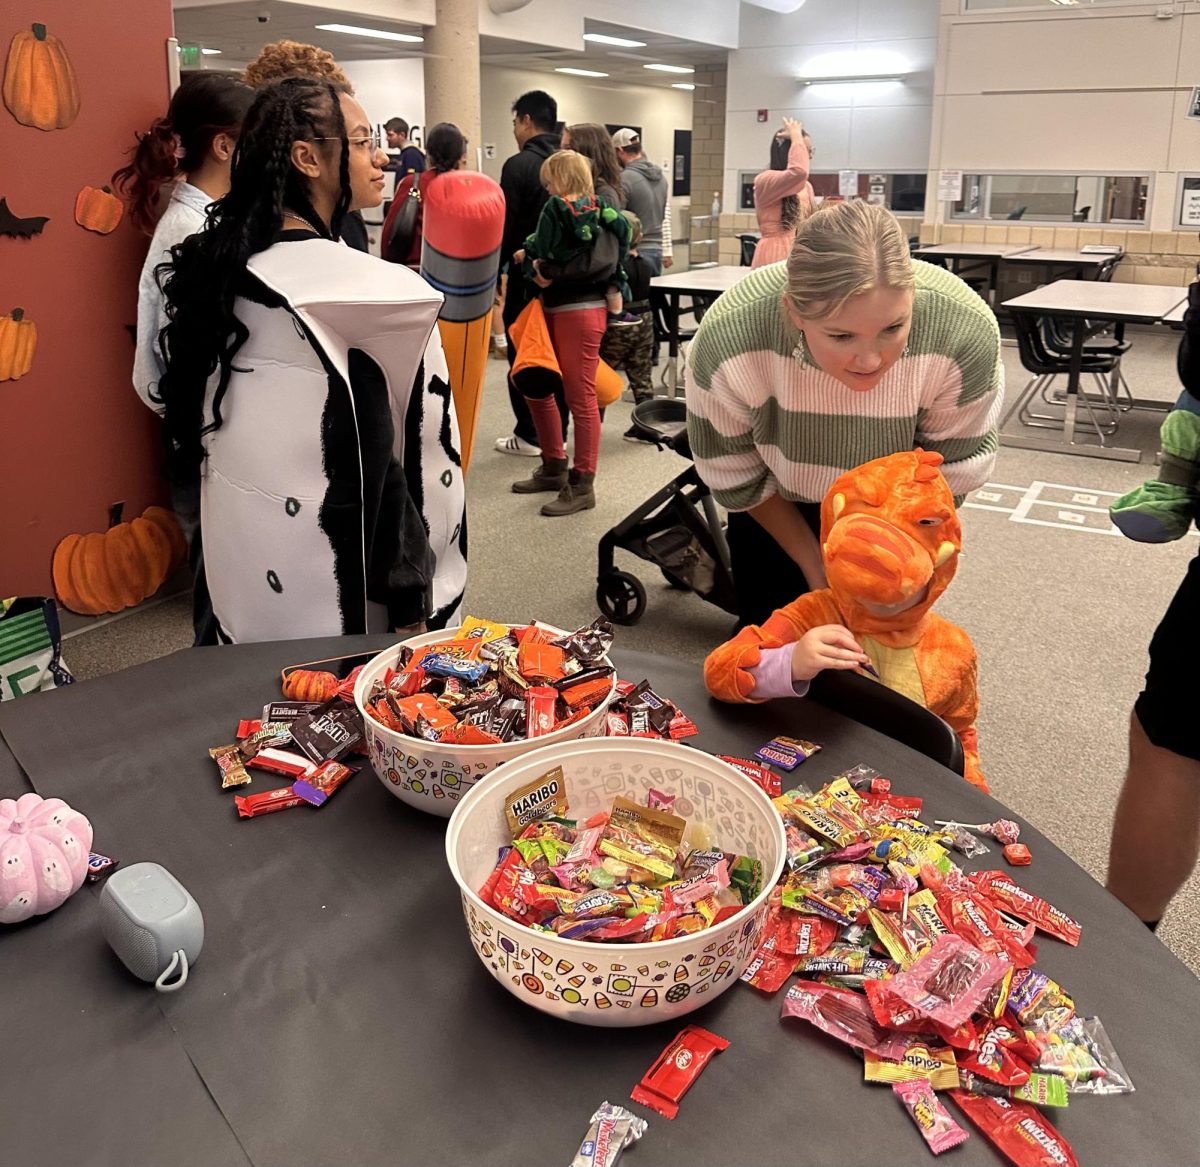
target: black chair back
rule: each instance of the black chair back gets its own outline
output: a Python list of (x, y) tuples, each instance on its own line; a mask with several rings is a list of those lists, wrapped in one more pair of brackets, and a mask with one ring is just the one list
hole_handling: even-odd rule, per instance
[(965, 771), (964, 753), (959, 737), (945, 721), (920, 704), (879, 682), (851, 671), (825, 670), (813, 680), (809, 693), (810, 698), (920, 753), (960, 775)]
[(756, 248), (759, 240), (756, 236), (749, 234), (740, 234), (739, 239), (741, 248), (740, 257), (740, 266), (751, 266)]

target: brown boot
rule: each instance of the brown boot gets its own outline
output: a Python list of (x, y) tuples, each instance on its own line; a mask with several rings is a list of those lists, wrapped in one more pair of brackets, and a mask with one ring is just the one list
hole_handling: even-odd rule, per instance
[(573, 514), (586, 509), (593, 509), (596, 505), (594, 491), (594, 474), (583, 474), (572, 468), (567, 481), (560, 490), (558, 499), (542, 506), (541, 514), (554, 517)]
[(541, 458), (541, 464), (529, 479), (514, 482), (511, 487), (514, 493), (523, 494), (549, 492), (558, 492), (567, 486), (568, 478), (568, 463), (566, 458), (559, 459), (547, 458), (544, 454)]

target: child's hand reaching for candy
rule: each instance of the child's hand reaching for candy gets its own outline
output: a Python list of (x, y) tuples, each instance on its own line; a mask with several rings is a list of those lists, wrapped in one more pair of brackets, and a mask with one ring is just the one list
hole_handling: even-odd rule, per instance
[(831, 624), (814, 628), (805, 633), (795, 644), (792, 655), (791, 674), (793, 681), (810, 681), (823, 669), (856, 669), (870, 664), (869, 658), (847, 628), (841, 625)]

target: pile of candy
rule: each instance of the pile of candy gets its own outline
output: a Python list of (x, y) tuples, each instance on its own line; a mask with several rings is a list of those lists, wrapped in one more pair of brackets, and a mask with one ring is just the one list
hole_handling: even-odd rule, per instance
[(396, 665), (372, 686), (365, 705), (368, 715), (387, 729), (413, 737), (455, 745), (489, 745), (540, 737), (583, 719), (611, 696), (614, 668), (605, 660), (613, 640), (612, 626), (602, 619), (565, 636), (538, 623), (515, 627), (469, 616), (452, 638), (415, 649), (403, 647)]
[(361, 752), (365, 738), (361, 718), (350, 700), (358, 670), (344, 681), (338, 681), (329, 698), (319, 702), (289, 700), (270, 702), (264, 708), (260, 718), (240, 721), (234, 743), (208, 750), (220, 770), (222, 790), (250, 784), (252, 768), (293, 780), (290, 785), (249, 795), (236, 795), (234, 800), (239, 816), (247, 818), (304, 805), (321, 806), (359, 768), (340, 761), (352, 751)]
[(580, 823), (569, 818), (562, 769), (558, 767), (509, 794), (505, 809), (514, 843), (500, 849), (498, 862), (478, 894), (485, 904), (530, 928), (570, 939), (627, 942), (660, 941), (710, 928), (751, 903), (762, 891), (763, 871), (761, 861), (716, 850), (705, 832), (670, 811), (675, 797), (652, 790), (646, 806), (618, 796), (609, 810)]
[[(1073, 1093), (1120, 1094), (1133, 1088), (1098, 1018), (1078, 1016), (1068, 992), (1035, 968), (1035, 929), (1075, 946), (1082, 932), (1077, 922), (997, 869), (965, 874), (951, 859), (948, 846), (976, 856), (988, 847), (956, 822), (932, 827), (920, 822), (921, 799), (893, 796), (888, 780), (862, 765), (835, 778), (815, 793), (800, 786), (773, 799), (785, 823), (788, 867), (772, 901), (762, 940), (742, 979), (763, 992), (774, 993), (799, 972), (783, 1003), (782, 1017), (805, 1020), (863, 1055), (865, 1081), (891, 1084), (935, 1154), (968, 1137), (932, 1092), (945, 1090), (976, 1127), (1016, 1164), (1074, 1164), (1072, 1149), (1035, 1106), (1063, 1107)], [(1004, 820), (974, 827), (1010, 847), (1016, 843), (1017, 824)]]

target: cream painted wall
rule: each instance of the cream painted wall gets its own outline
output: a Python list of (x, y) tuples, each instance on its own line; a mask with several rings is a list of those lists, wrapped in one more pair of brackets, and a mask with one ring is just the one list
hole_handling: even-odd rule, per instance
[[(993, 15), (942, 15), (930, 169), (1102, 171), (1143, 173), (1154, 176), (1148, 227), (1164, 232), (1173, 226), (1178, 171), (1200, 171), (1200, 121), (1184, 117), (1193, 85), (1200, 83), (1200, 14), (1193, 13), (1166, 20), (1155, 19), (1155, 4), (1112, 12), (1009, 12)], [(926, 221), (939, 221), (945, 209), (932, 198), (927, 208)]]
[(343, 62), (342, 67), (354, 87), (356, 95), (373, 123), (382, 123), (395, 116), (403, 117), (412, 126), (424, 127), (424, 74), (423, 61), (419, 59), (396, 59), (392, 60), (367, 60)]
[[(495, 144), (495, 158), (483, 162), (484, 171), (498, 180), (504, 160), (517, 150), (512, 134), (511, 104), (520, 94), (541, 87), (558, 101), (559, 118), (568, 124), (589, 121), (604, 124), (631, 124), (641, 126), (646, 157), (660, 165), (670, 162), (675, 129), (692, 129), (692, 94), (662, 86), (605, 85), (597, 81), (550, 72), (540, 73), (485, 65), (481, 71), (483, 142)], [(672, 197), (674, 234), (684, 235), (687, 198)]]
[[(808, 0), (800, 10), (787, 16), (742, 5), (738, 49), (729, 54), (725, 151), (725, 207), (734, 210), (738, 170), (758, 170), (767, 165), (770, 137), (784, 116), (800, 118), (813, 136), (816, 149), (815, 168), (824, 171), (855, 169), (862, 171), (923, 172), (928, 166), (938, 12), (933, 0)], [(805, 69), (879, 71), (865, 62), (884, 53), (910, 74), (903, 83), (804, 86), (796, 79)], [(768, 123), (757, 122), (756, 111), (767, 108)]]

